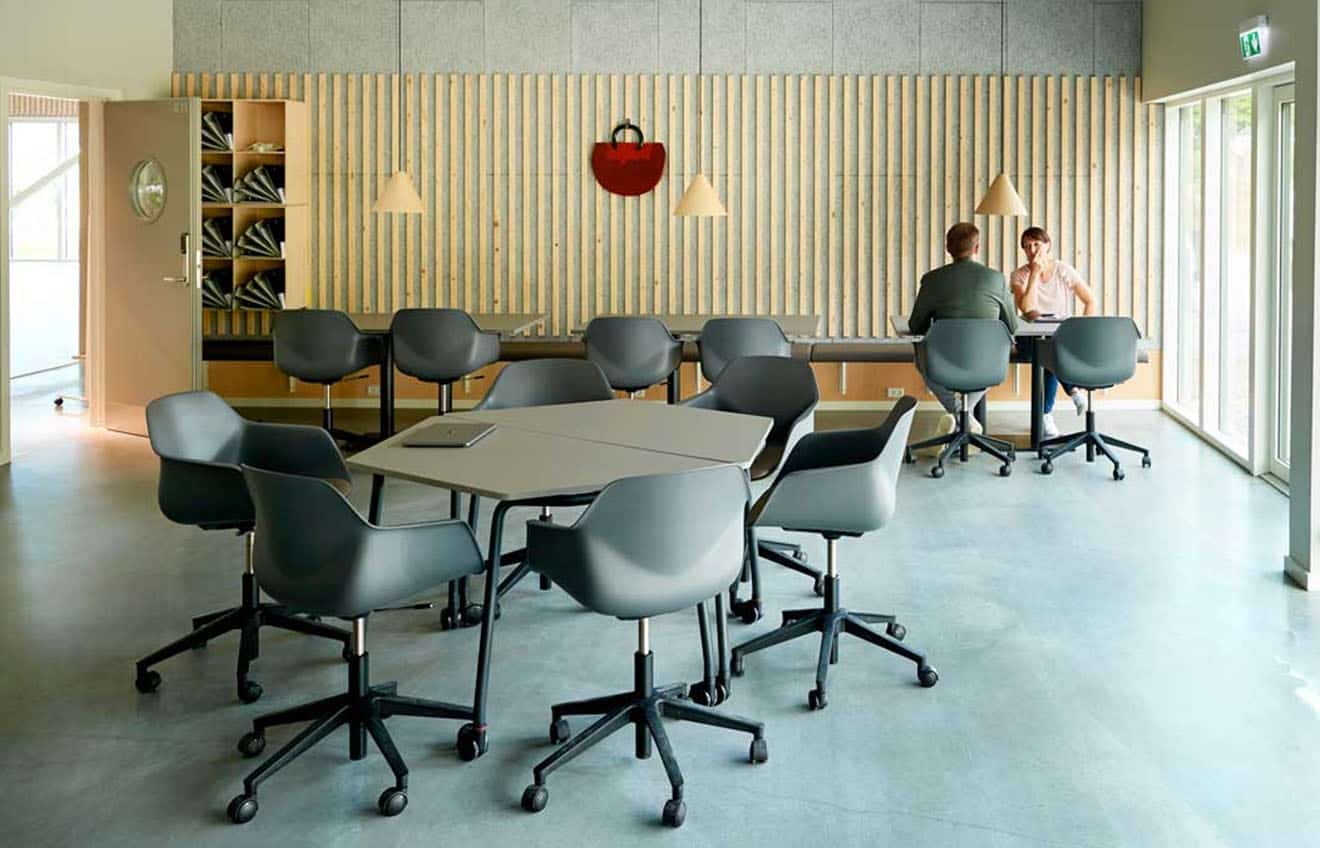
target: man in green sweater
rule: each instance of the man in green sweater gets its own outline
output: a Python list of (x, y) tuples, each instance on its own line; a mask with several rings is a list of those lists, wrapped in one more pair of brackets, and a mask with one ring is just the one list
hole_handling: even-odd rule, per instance
[[(921, 336), (928, 331), (932, 320), (960, 318), (996, 318), (1004, 322), (1011, 335), (1017, 331), (1016, 310), (1003, 274), (974, 260), (980, 246), (978, 227), (970, 223), (957, 223), (946, 233), (946, 249), (953, 259), (951, 263), (923, 275), (909, 322), (910, 332)], [(949, 414), (942, 428), (946, 433), (952, 429), (953, 417), (959, 410), (957, 394), (933, 382), (923, 374), (927, 386)], [(974, 408), (983, 395), (984, 391), (967, 394), (967, 403)]]

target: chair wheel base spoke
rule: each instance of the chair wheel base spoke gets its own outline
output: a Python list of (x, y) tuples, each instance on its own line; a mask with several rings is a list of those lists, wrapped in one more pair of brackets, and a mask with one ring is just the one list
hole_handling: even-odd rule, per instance
[(259, 807), (255, 795), (241, 794), (232, 799), (228, 805), (226, 813), (231, 822), (238, 824), (244, 824), (252, 820), (258, 812)]
[(385, 789), (378, 798), (377, 807), (380, 814), (387, 817), (396, 816), (403, 812), (407, 805), (408, 800), (405, 790), (396, 786)]
[(666, 802), (662, 811), (662, 822), (670, 827), (677, 828), (682, 826), (686, 817), (686, 804), (680, 799), (671, 799)]
[(160, 685), (162, 680), (161, 675), (156, 671), (150, 670), (140, 672), (136, 675), (135, 684), (137, 691), (144, 694), (148, 694), (156, 691)]
[(521, 801), (521, 805), (524, 810), (528, 812), (539, 812), (543, 810), (548, 802), (548, 791), (546, 787), (542, 785), (533, 784), (526, 787), (522, 795)]

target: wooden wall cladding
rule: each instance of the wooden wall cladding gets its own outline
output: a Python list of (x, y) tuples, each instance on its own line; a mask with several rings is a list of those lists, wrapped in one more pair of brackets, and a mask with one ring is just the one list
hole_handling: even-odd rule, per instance
[[(1096, 291), (1104, 314), (1131, 314), (1148, 337), (1160, 328), (1163, 107), (1141, 103), (1141, 78), (1074, 76), (928, 76), (190, 73), (173, 75), (177, 96), (290, 98), (309, 102), (312, 133), (312, 285), (307, 304), (357, 311), (389, 311), (407, 306), (455, 306), (474, 311), (547, 311), (546, 335), (562, 336), (600, 312), (697, 312), (821, 314), (829, 337), (873, 337), (891, 334), (886, 315), (909, 310), (921, 273), (944, 262), (943, 233), (953, 222), (973, 219), (973, 206), (996, 173), (1008, 171), (1031, 212), (1030, 221), (976, 217), (983, 229), (982, 260), (1005, 270), (1021, 261), (1015, 236), (1027, 224), (1043, 225), (1054, 235), (1055, 255), (1077, 266)], [(590, 147), (626, 116), (668, 147), (668, 173), (654, 192), (634, 199), (610, 195), (596, 185), (589, 168)], [(414, 217), (373, 215), (369, 206), (396, 166), (413, 174), (428, 212)], [(700, 163), (730, 211), (725, 219), (676, 219), (669, 213)]]

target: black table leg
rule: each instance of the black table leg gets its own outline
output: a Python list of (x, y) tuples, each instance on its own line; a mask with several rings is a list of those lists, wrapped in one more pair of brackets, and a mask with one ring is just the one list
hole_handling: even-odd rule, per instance
[(379, 526), (382, 508), (383, 487), (385, 477), (382, 475), (377, 474), (372, 476), (372, 480), (369, 507), (369, 514), (368, 519), (371, 524)]
[(1031, 415), (1030, 446), (1031, 450), (1038, 450), (1043, 434), (1043, 412), (1044, 390), (1043, 370), (1040, 357), (1040, 341), (1038, 337), (1031, 337), (1030, 341), (1031, 383)]
[(380, 437), (383, 441), (394, 434), (394, 372), (392, 346), (388, 333), (383, 335), (384, 355), (381, 365), (380, 394)]
[(499, 581), (500, 553), (504, 520), (509, 504), (502, 502), (496, 505), (491, 523), (490, 541), (485, 572), (484, 601), (481, 613), (481, 625), (477, 674), (473, 705), (475, 726), (484, 740), (486, 726), (486, 706), (490, 674), (490, 663), (496, 606), (496, 592)]
[(681, 365), (669, 375), (667, 382), (667, 403), (673, 405), (679, 403), (681, 395), (680, 375)]

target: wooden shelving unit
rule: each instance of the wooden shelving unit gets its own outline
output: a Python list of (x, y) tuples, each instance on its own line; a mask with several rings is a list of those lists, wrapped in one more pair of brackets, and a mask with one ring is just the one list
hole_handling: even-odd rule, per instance
[[(310, 128), (307, 104), (297, 101), (256, 99), (202, 99), (202, 113), (220, 113), (232, 129), (233, 150), (209, 150), (200, 138), (202, 166), (219, 166), (227, 170), (231, 187), (259, 166), (277, 166), (283, 171), (283, 202), (202, 202), (203, 219), (219, 225), (232, 245), (232, 252), (226, 256), (203, 252), (203, 271), (229, 271), (228, 291), (232, 295), (261, 271), (281, 270), (284, 284), (279, 290), (286, 309), (305, 307), (310, 286), (310, 259), (308, 213), (310, 198)], [(269, 331), (271, 310), (246, 308), (235, 302), (231, 309), (203, 308), (203, 327), (234, 333), (260, 333)], [(283, 256), (277, 257), (243, 255), (238, 243), (241, 235), (257, 221), (279, 219), (283, 229)], [(255, 143), (276, 145), (277, 151), (255, 151), (248, 149)]]

